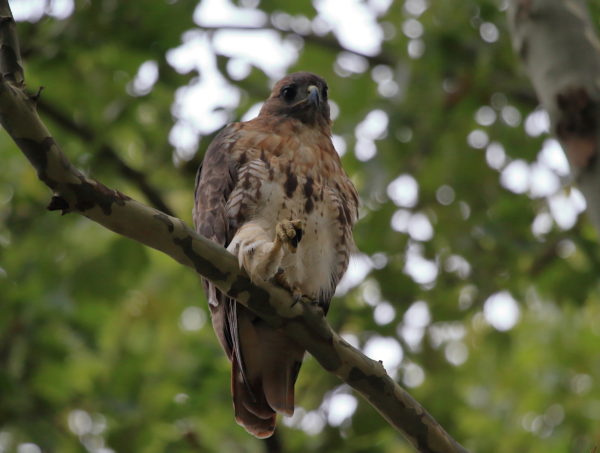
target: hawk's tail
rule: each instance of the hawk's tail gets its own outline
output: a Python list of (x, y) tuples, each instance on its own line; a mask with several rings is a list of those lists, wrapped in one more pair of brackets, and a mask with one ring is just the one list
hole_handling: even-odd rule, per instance
[(294, 386), (300, 367), (304, 350), (286, 336), (282, 330), (272, 329), (247, 309), (239, 309), (237, 315), (240, 360), (232, 359), (232, 390), (236, 421), (245, 427), (247, 431), (259, 438), (266, 438), (273, 434), (275, 427), (276, 411), (290, 417), (294, 411)]
[(259, 438), (266, 438), (271, 436), (275, 430), (276, 420), (276, 414), (266, 401), (264, 394), (260, 394), (260, 399), (252, 392), (244, 381), (236, 361), (233, 360), (231, 389), (232, 391), (235, 414), (236, 421), (250, 433)]

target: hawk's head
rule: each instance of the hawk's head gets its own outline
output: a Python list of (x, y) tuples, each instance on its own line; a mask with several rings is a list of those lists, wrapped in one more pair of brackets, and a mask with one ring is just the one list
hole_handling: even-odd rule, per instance
[(307, 72), (298, 72), (286, 76), (275, 84), (271, 94), (261, 109), (260, 115), (270, 115), (278, 117), (292, 117), (310, 125), (318, 125), (322, 127), (330, 127), (330, 114), (327, 94), (328, 87), (324, 79), (315, 74)]

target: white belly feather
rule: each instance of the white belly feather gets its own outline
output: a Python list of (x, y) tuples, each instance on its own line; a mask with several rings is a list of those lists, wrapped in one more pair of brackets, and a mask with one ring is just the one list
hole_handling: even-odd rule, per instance
[[(310, 213), (306, 212), (305, 206), (306, 200), (301, 190), (296, 190), (292, 198), (287, 198), (284, 192), (283, 185), (275, 181), (263, 181), (260, 189), (261, 195), (257, 205), (253, 220), (259, 222), (271, 238), (275, 238), (275, 227), (280, 220), (302, 220), (305, 225), (302, 238), (295, 254), (285, 250), (281, 265), (286, 275), (287, 281), (300, 289), (303, 294), (312, 298), (318, 298), (326, 294), (330, 295), (334, 291), (332, 278), (332, 274), (335, 270), (337, 253), (334, 240), (335, 234), (334, 217), (337, 213), (330, 211), (326, 202), (317, 203)], [(300, 178), (297, 186), (302, 187), (305, 181)], [(316, 186), (314, 191), (322, 189)]]
[[(292, 191), (290, 185), (290, 175), (281, 169), (290, 163), (281, 163), (275, 158), (268, 165), (260, 159), (253, 159), (245, 163), (238, 171), (238, 181), (227, 202), (227, 215), (236, 224), (237, 232), (227, 248), (238, 257), (241, 265), (246, 261), (244, 266), (252, 277), (268, 280), (278, 270), (266, 262), (276, 260), (272, 264), (283, 269), (286, 281), (304, 295), (314, 299), (329, 300), (335, 290), (337, 279), (347, 266), (347, 255), (337, 248), (346, 246), (338, 240), (342, 233), (340, 222), (340, 197), (331, 187), (323, 187), (319, 178), (311, 178), (310, 197), (306, 192), (307, 176), (295, 174), (291, 176), (294, 181)], [(286, 249), (273, 255), (272, 246), (275, 239), (277, 223), (284, 220), (301, 220), (305, 227), (296, 252), (292, 253)]]

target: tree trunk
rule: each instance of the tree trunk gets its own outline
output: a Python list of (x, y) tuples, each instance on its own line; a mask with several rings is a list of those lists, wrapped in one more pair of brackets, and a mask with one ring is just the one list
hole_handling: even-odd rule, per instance
[(600, 43), (585, 0), (510, 0), (508, 18), (514, 48), (521, 59), (542, 105), (549, 113), (553, 132), (561, 143), (570, 164), (572, 177), (585, 196), (589, 218), (600, 232), (600, 167), (597, 157), (598, 144), (600, 137), (598, 130), (600, 123)]

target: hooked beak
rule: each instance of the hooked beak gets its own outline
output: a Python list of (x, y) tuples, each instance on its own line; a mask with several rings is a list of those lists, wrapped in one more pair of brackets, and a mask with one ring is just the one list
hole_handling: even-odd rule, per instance
[(320, 106), (321, 101), (321, 97), (320, 92), (317, 86), (311, 84), (308, 88), (308, 96), (307, 98), (310, 103), (316, 106)]

